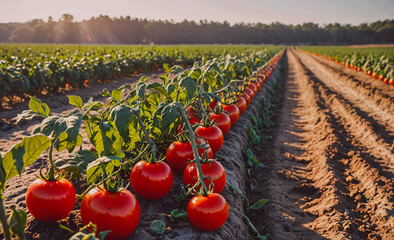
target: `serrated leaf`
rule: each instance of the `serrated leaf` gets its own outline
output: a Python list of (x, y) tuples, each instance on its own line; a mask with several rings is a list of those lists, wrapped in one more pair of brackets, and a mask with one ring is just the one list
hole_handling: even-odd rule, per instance
[(197, 89), (196, 83), (195, 83), (191, 77), (187, 77), (185, 78), (184, 78), (180, 81), (179, 86), (182, 87), (186, 88), (187, 94), (188, 101), (189, 99), (190, 101), (193, 97)]
[(109, 123), (106, 122), (102, 123), (91, 122), (87, 122), (86, 125), (86, 129), (87, 135), (90, 141), (95, 147), (98, 154), (100, 156), (110, 155), (114, 151), (113, 146), (113, 142), (112, 138), (114, 133), (114, 130)]
[(160, 220), (157, 220), (153, 221), (150, 225), (150, 230), (154, 232), (154, 233), (159, 235), (163, 235), (166, 229), (166, 225), (165, 225), (164, 221)]
[(161, 114), (162, 120), (162, 125), (163, 129), (167, 129), (178, 117), (179, 115), (178, 110), (175, 104), (168, 104), (168, 105), (164, 107)]
[(258, 201), (248, 208), (248, 209), (252, 209), (255, 210), (259, 209), (263, 207), (265, 203), (269, 201), (268, 199), (261, 199)]
[(153, 82), (149, 84), (146, 87), (146, 89), (153, 89), (160, 93), (161, 94), (166, 96), (170, 96), (169, 95), (164, 87), (160, 83), (156, 82)]
[(69, 100), (69, 104), (70, 104), (77, 107), (77, 108), (82, 109), (83, 105), (83, 101), (81, 97), (80, 96), (72, 95), (67, 95), (67, 96)]
[(28, 137), (24, 137), (21, 142), (16, 144), (7, 152), (5, 154), (2, 160), (2, 164), (4, 172), (4, 176), (3, 182), (0, 183), (1, 189), (4, 189), (6, 181), (15, 176), (19, 174), (20, 175), (22, 174), (22, 170), (27, 166), (33, 163), (51, 144), (51, 140), (45, 135), (40, 134)]
[(131, 110), (131, 109), (124, 105), (118, 105), (111, 110), (110, 115), (113, 120), (114, 118), (114, 122), (116, 127), (120, 134), (123, 138), (129, 138), (128, 127), (132, 120), (133, 114)]
[(90, 163), (94, 161), (99, 157), (96, 153), (89, 150), (80, 150), (74, 154), (72, 158), (64, 159), (60, 159), (55, 162), (56, 167), (61, 170), (65, 170), (67, 172), (72, 174), (72, 178), (77, 178), (81, 174), (85, 174), (89, 163)]

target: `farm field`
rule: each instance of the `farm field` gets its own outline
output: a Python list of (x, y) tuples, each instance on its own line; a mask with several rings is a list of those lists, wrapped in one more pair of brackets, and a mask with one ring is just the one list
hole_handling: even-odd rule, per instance
[[(327, 58), (335, 56), (342, 59), (350, 54), (347, 64), (355, 64), (358, 60), (353, 57), (354, 48), (320, 47), (293, 47), (245, 45), (238, 46), (216, 45), (146, 47), (136, 46), (62, 46), (55, 49), (50, 45), (0, 45), (0, 54), (7, 54), (8, 60), (0, 63), (4, 71), (11, 64), (18, 67), (11, 56), (18, 55), (30, 69), (24, 76), (28, 78), (35, 74), (33, 70), (35, 66), (45, 66), (45, 58), (37, 60), (43, 52), (60, 66), (47, 71), (43, 81), (58, 79), (52, 91), (46, 92), (45, 87), (21, 92), (12, 97), (14, 104), (6, 95), (2, 97), (3, 108), (0, 112), (0, 150), (3, 160), (6, 152), (44, 122), (42, 118), (29, 119), (29, 115), (15, 125), (15, 116), (32, 107), (27, 96), (33, 94), (47, 104), (51, 114), (45, 113), (45, 105), (33, 102), (43, 108), (46, 120), (51, 116), (74, 117), (81, 115), (77, 135), (72, 139), (71, 122), (64, 131), (69, 134), (61, 138), (64, 144), (54, 145), (53, 160), (71, 159), (73, 153), (83, 150), (91, 153), (102, 161), (87, 165), (94, 173), (81, 165), (78, 169), (81, 175), (71, 180), (77, 194), (82, 194), (88, 187), (106, 176), (97, 166), (113, 169), (108, 174), (116, 172), (139, 203), (140, 213), (138, 226), (127, 239), (394, 239), (394, 219), (393, 215), (394, 193), (394, 86)], [(192, 125), (201, 122), (210, 126), (201, 116), (212, 106), (211, 100), (221, 88), (226, 88), (219, 94), (224, 108), (234, 99), (246, 98), (253, 95), (237, 121), (232, 118), (231, 109), (225, 110), (230, 116), (229, 131), (224, 135), (223, 144), (216, 149), (217, 142), (207, 139), (215, 159), (223, 166), (227, 179), (223, 191), (214, 188), (220, 184), (214, 181), (213, 188), (220, 193), (227, 202), (229, 209), (224, 224), (217, 227), (199, 225), (204, 219), (192, 222), (188, 204), (192, 196), (185, 196), (184, 175), (176, 172), (170, 162), (167, 146), (185, 136), (174, 137), (183, 129), (190, 134), (191, 130), (183, 117), (183, 112)], [(8, 180), (3, 194), (6, 207), (13, 205), (28, 212), (25, 239), (68, 239), (74, 234), (64, 227), (76, 232), (87, 223), (81, 216), (82, 201), (78, 198), (70, 214), (62, 220), (45, 222), (34, 219), (25, 201), (27, 188), (38, 177), (41, 165), (46, 170), (51, 153), (45, 150), (33, 164), (25, 167), (21, 178), (16, 176)], [(173, 172), (173, 187), (156, 200), (147, 193), (137, 193), (138, 185), (126, 185), (140, 153), (146, 154), (145, 158), (156, 158), (152, 152), (169, 164)], [(361, 65), (392, 80), (393, 48), (369, 48), (365, 50), (356, 49), (358, 57), (371, 56), (381, 61)], [(67, 83), (60, 70), (64, 67), (82, 77), (74, 85), (65, 87)], [(98, 77), (94, 68), (98, 55), (114, 54), (101, 61), (106, 64), (105, 75)], [(109, 126), (108, 139), (98, 141), (94, 131), (101, 132), (104, 126)], [(92, 96), (97, 105), (83, 108), (78, 98), (68, 99), (67, 95), (79, 96), (85, 105)], [(126, 109), (137, 117), (123, 117), (121, 122), (115, 119)], [(68, 168), (60, 161), (57, 168), (67, 172), (76, 168)], [(200, 195), (207, 195), (201, 183), (196, 188)], [(64, 64), (59, 58), (72, 59), (75, 65)], [(92, 54), (90, 60), (82, 63), (88, 52)], [(129, 61), (136, 56), (142, 54), (131, 66)], [(55, 126), (50, 133), (56, 139)], [(238, 101), (236, 109), (243, 109)], [(131, 88), (120, 88), (129, 83)], [(40, 131), (45, 134), (44, 124)], [(177, 107), (180, 102), (183, 110)]]

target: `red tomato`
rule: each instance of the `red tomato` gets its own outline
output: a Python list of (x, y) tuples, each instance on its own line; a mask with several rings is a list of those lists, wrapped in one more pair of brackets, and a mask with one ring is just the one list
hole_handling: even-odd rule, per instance
[(255, 94), (256, 93), (252, 92), (254, 91), (249, 88), (248, 87), (245, 91), (246, 94), (250, 96), (251, 100), (254, 98)]
[(236, 105), (239, 109), (240, 114), (244, 113), (245, 112), (247, 107), (247, 103), (245, 99), (243, 97), (239, 96), (238, 99), (238, 101)]
[(358, 70), (356, 69), (359, 67), (355, 66), (353, 68), (354, 70)]
[(368, 70), (367, 73), (367, 75), (371, 75), (372, 74), (371, 70)]
[(373, 78), (377, 78), (378, 77), (377, 73), (373, 72), (375, 73), (372, 73), (372, 76)]
[(214, 100), (213, 100), (209, 103), (209, 107), (213, 110), (217, 104), (218, 103)]
[(223, 143), (223, 134), (219, 127), (212, 125), (214, 126), (206, 127), (202, 126), (198, 126), (195, 132), (198, 137), (202, 138), (206, 141), (207, 141), (211, 148), (214, 154), (215, 153), (222, 147)]
[(223, 110), (227, 112), (228, 112), (228, 116), (229, 116), (231, 120), (231, 124), (233, 125), (238, 121), (240, 114), (240, 112), (238, 108), (235, 104), (230, 104), (228, 105), (223, 105)]
[(245, 100), (247, 105), (249, 105), (251, 101), (251, 97), (247, 94), (245, 92), (242, 96), (241, 94), (242, 99), (243, 97), (244, 99)]
[(223, 134), (226, 134), (229, 130), (231, 126), (231, 118), (225, 113), (223, 112), (219, 114), (211, 113), (210, 112), (209, 116), (211, 120), (215, 120), (215, 122), (214, 124), (218, 127), (219, 127)]
[(205, 231), (212, 231), (217, 229), (221, 227), (225, 222), (228, 216), (229, 211), (227, 202), (221, 195), (216, 193), (212, 193), (207, 196), (198, 195), (192, 198), (189, 203), (187, 209), (187, 213), (189, 220), (194, 227), (200, 230)]
[(75, 204), (76, 198), (76, 194), (75, 189), (71, 182), (64, 178), (54, 181), (49, 181), (41, 179), (35, 180), (29, 187), (26, 194), (26, 204), (28, 209), (33, 216), (37, 219), (41, 221), (56, 221), (61, 219), (66, 218), (73, 208)]
[(133, 189), (135, 193), (146, 199), (152, 200), (159, 199), (163, 197), (171, 190), (173, 183), (174, 177), (171, 169), (165, 162), (161, 162), (151, 163), (144, 161), (139, 161), (133, 168), (130, 174), (130, 182)]
[[(201, 115), (199, 113), (195, 113), (195, 112), (191, 106), (189, 106), (185, 111), (189, 119), (190, 124), (194, 125), (195, 124), (200, 122), (201, 121)], [(198, 115), (200, 118), (199, 118), (194, 115)]]
[(136, 228), (139, 222), (140, 216), (140, 207), (138, 202), (133, 194), (126, 189), (116, 193), (111, 193), (105, 190), (97, 188), (94, 188), (84, 197), (81, 206), (81, 216), (84, 226), (91, 222), (97, 226), (97, 230), (98, 232), (110, 230), (112, 231), (107, 235), (105, 239), (123, 239), (129, 236)]
[(250, 83), (248, 87), (250, 89), (255, 93), (253, 94), (256, 94), (258, 90), (256, 85), (254, 83)]
[(384, 80), (384, 76), (382, 75), (380, 75), (379, 78), (379, 80), (383, 81)]
[[(184, 143), (182, 142), (175, 141), (167, 148), (166, 155), (167, 164), (171, 167), (172, 170), (178, 173), (183, 174), (184, 170), (186, 166), (189, 161), (194, 159), (194, 157), (191, 142)], [(211, 148), (210, 147), (207, 151), (209, 158), (213, 158), (213, 153)], [(202, 156), (204, 155), (204, 148), (198, 148), (199, 155)], [(201, 144), (205, 143), (205, 141), (201, 139), (197, 140), (197, 144)]]
[[(213, 192), (218, 193), (220, 194), (223, 190), (225, 186), (226, 182), (226, 175), (225, 170), (221, 164), (215, 160), (213, 161), (201, 164), (202, 171), (205, 176), (213, 179)], [(192, 185), (192, 186), (197, 182), (198, 178), (197, 174), (197, 170), (195, 162), (190, 162), (185, 169), (183, 176), (183, 180), (185, 185)], [(204, 181), (206, 186), (209, 187), (209, 186), (212, 181), (211, 179), (207, 179)]]
[(389, 79), (391, 80), (386, 80), (385, 83), (386, 83), (386, 81), (389, 83), (389, 85), (394, 86), (394, 79)]

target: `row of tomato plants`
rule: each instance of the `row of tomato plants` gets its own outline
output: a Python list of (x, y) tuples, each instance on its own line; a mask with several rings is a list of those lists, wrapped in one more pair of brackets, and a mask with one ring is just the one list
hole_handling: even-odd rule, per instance
[(341, 64), (348, 68), (354, 69), (355, 71), (362, 72), (372, 77), (392, 86), (394, 86), (394, 59), (391, 57), (383, 55), (378, 56), (369, 54), (370, 55), (365, 55), (355, 51), (351, 53), (346, 53), (339, 50), (325, 49), (323, 48), (311, 49), (308, 48), (304, 50), (314, 52), (315, 55), (326, 58), (331, 61)]
[[(192, 193), (196, 194), (188, 203), (187, 214), (192, 226), (204, 231), (211, 231), (220, 228), (227, 219), (229, 209), (226, 200), (220, 195), (226, 183), (226, 175), (223, 166), (212, 158), (214, 153), (220, 149), (223, 143), (223, 136), (238, 119), (260, 88), (273, 71), (283, 55), (283, 50), (274, 56), (265, 52), (257, 52), (241, 58), (228, 56), (220, 59), (213, 59), (195, 64), (190, 68), (185, 70), (176, 65), (161, 77), (161, 82), (148, 82), (145, 77), (133, 86), (125, 85), (110, 92), (104, 90), (104, 95), (109, 97), (108, 106), (90, 99), (85, 105), (79, 96), (68, 96), (70, 104), (76, 106), (75, 110), (66, 115), (51, 115), (49, 107), (36, 98), (30, 96), (29, 109), (18, 115), (16, 121), (40, 117), (44, 119), (40, 125), (32, 131), (32, 136), (26, 137), (1, 157), (0, 179), (2, 195), (7, 180), (14, 176), (22, 173), (24, 167), (33, 163), (48, 147), (48, 170), (44, 173), (40, 168), (40, 177), (29, 186), (26, 195), (26, 205), (33, 217), (42, 221), (54, 221), (65, 218), (74, 207), (77, 196), (73, 186), (67, 178), (78, 178), (84, 174), (89, 186), (78, 198), (82, 199), (81, 208), (81, 217), (83, 222), (93, 233), (76, 233), (94, 239), (95, 235), (102, 239), (122, 239), (130, 235), (138, 225), (141, 210), (135, 196), (123, 187), (122, 175), (131, 169), (128, 181), (136, 194), (146, 199), (154, 200), (162, 198), (171, 190), (173, 183), (173, 172), (183, 174), (184, 185), (188, 187), (185, 197)], [(13, 234), (23, 238), (27, 215), (23, 210), (13, 208), (8, 222), (1, 197), (0, 218), (3, 225), (5, 239), (10, 239)], [(71, 158), (53, 160), (53, 150), (73, 152), (77, 147), (81, 148)], [(82, 137), (79, 130), (84, 120), (87, 136), (92, 146), (89, 150), (82, 149)]]
[[(192, 65), (196, 59), (220, 57), (223, 53), (221, 49), (202, 47), (130, 47), (122, 48), (111, 46), (103, 46), (99, 47), (87, 46), (82, 47), (72, 46), (59, 46), (55, 51), (53, 46), (40, 45), (27, 47), (25, 46), (3, 45), (0, 54), (0, 103), (5, 98), (12, 100), (16, 97), (23, 98), (29, 95), (39, 96), (42, 92), (49, 93), (56, 93), (60, 91), (84, 87), (95, 82), (104, 82), (114, 78), (123, 76), (157, 69), (165, 63), (170, 63), (163, 65), (168, 67), (176, 64), (181, 65)], [(241, 54), (248, 51), (242, 48), (230, 48), (229, 52), (235, 55)]]

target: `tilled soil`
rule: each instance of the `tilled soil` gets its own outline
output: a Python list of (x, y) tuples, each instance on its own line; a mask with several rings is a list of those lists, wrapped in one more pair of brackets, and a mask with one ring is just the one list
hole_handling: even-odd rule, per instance
[(263, 146), (262, 161), (267, 168), (256, 175), (264, 183), (257, 193), (271, 200), (265, 205), (264, 216), (257, 221), (259, 228), (263, 226), (270, 239), (394, 239), (393, 191), (394, 159), (394, 88), (367, 76), (363, 73), (358, 73), (333, 62), (296, 50), (289, 50), (287, 54), (288, 64), (288, 76), (283, 87), (282, 101), (277, 110), (275, 122), (277, 126), (272, 130), (273, 138), (271, 144)]

